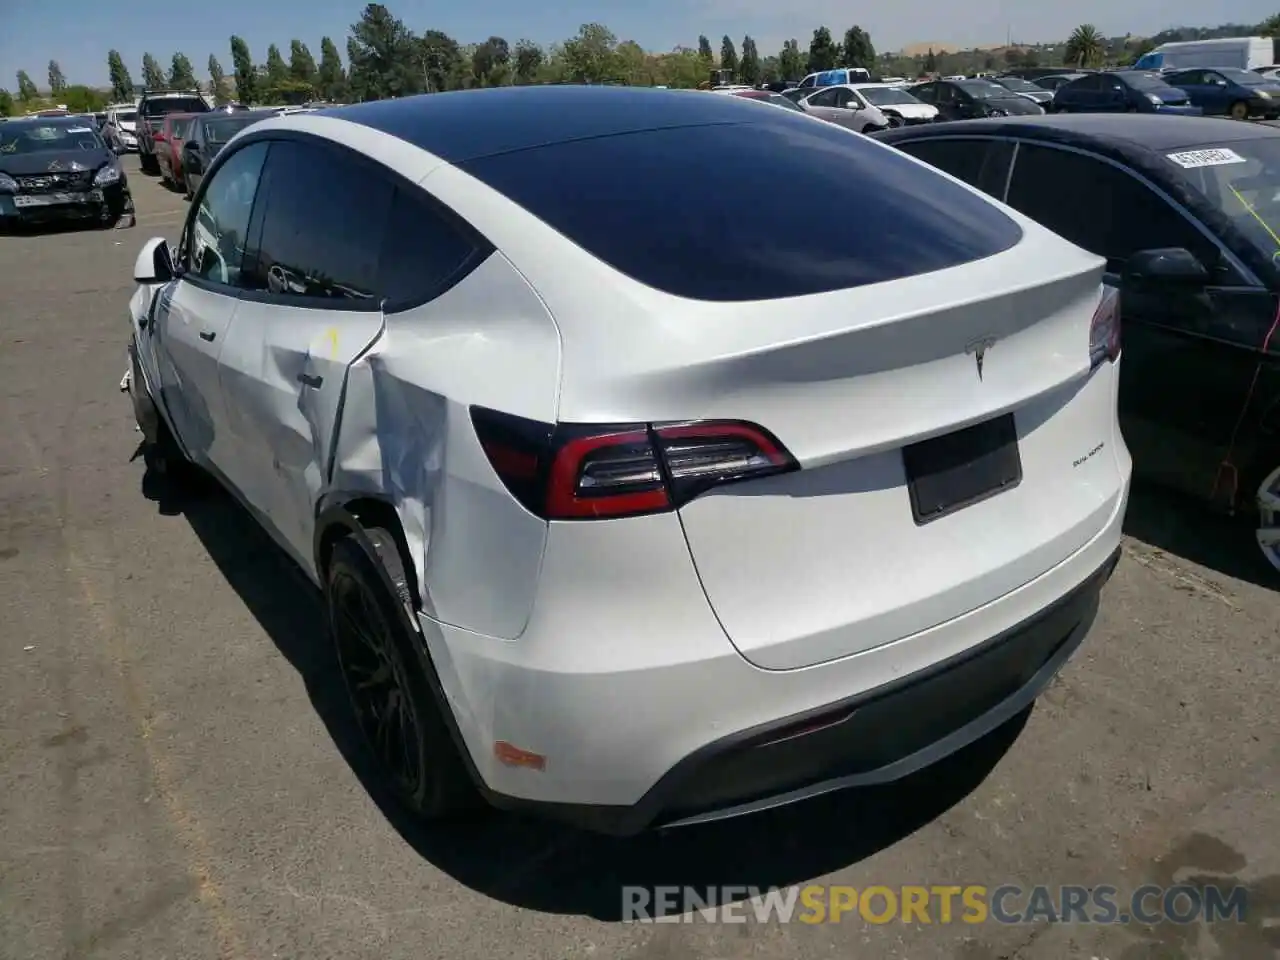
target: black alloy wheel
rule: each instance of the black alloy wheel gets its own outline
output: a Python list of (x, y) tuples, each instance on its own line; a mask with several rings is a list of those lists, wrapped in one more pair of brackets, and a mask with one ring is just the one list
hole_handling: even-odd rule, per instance
[[(328, 614), (340, 671), (360, 732), (396, 798), (414, 814), (424, 818), (442, 817), (474, 808), (478, 796), (442, 718), (413, 645), (420, 641), (401, 624), (400, 602), (387, 591), (374, 561), (354, 537), (346, 537), (333, 548), (326, 579)], [(379, 528), (369, 528), (365, 535), (393, 569), (386, 571), (399, 586), (403, 578), (392, 535)]]

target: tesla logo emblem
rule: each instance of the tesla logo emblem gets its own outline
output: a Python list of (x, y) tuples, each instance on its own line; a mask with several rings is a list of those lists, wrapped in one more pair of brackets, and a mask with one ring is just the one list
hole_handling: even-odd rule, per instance
[(992, 337), (984, 337), (973, 341), (966, 345), (965, 353), (974, 355), (978, 374), (980, 381), (983, 377), (983, 372), (985, 356), (986, 352), (996, 344), (996, 338)]
[(57, 172), (62, 170), (63, 166), (60, 162), (55, 160), (49, 164), (48, 169), (51, 172)]

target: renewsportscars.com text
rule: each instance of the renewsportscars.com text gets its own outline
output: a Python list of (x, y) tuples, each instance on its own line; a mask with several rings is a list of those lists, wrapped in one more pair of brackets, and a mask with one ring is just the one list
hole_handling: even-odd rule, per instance
[(627, 886), (622, 888), (622, 920), (635, 922), (792, 923), (818, 924), (846, 922), (922, 924), (1040, 923), (1115, 924), (1142, 924), (1244, 921), (1249, 893), (1244, 887), (1141, 886), (1124, 896), (1117, 887), (1106, 885), (1021, 886), (1008, 884), (991, 888), (980, 885), (917, 885), (864, 887), (811, 885), (784, 889), (728, 886), (707, 888)]

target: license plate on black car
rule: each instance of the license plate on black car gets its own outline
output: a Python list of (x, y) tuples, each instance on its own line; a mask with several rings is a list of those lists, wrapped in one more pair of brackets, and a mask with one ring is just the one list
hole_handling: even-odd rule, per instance
[(918, 525), (927, 523), (1017, 486), (1023, 476), (1013, 414), (1007, 414), (961, 430), (904, 447), (903, 456), (914, 520)]

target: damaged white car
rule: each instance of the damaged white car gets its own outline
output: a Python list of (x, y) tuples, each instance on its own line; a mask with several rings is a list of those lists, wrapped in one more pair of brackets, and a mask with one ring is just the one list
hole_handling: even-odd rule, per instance
[(896, 779), (964, 746), (1024, 710), (1085, 638), (1118, 552), (1131, 465), (1115, 419), (1119, 348), (1115, 301), (1101, 295), (1102, 261), (922, 162), (842, 129), (735, 99), (617, 87), (504, 88), (389, 101), (265, 120), (238, 135), (209, 167), (176, 250), (152, 239), (137, 259), (129, 390), (153, 467), (178, 482), (197, 468), (229, 488), (325, 594), (340, 665), (362, 729), (402, 801), (420, 816), (445, 816), (483, 799), (618, 833), (743, 813), (844, 787)]

